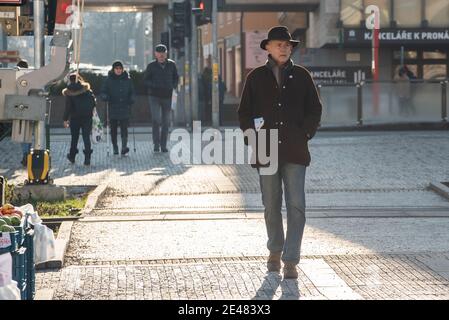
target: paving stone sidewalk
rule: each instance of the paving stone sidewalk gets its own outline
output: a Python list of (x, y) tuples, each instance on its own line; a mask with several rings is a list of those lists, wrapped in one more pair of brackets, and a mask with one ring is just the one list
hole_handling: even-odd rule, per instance
[(436, 259), (444, 259), (448, 262), (448, 253), (437, 257), (426, 255), (367, 255), (323, 256), (304, 257), (300, 263), (298, 280), (283, 279), (278, 273), (266, 273), (264, 257), (216, 259), (203, 259), (146, 261), (131, 261), (120, 264), (100, 264), (84, 266), (70, 266), (58, 271), (37, 272), (37, 289), (53, 290), (53, 299), (60, 300), (99, 299), (116, 300), (171, 299), (209, 300), (213, 299), (272, 300), (307, 300), (311, 299), (356, 300), (362, 299), (373, 300), (411, 300), (415, 299), (428, 300), (449, 300), (449, 277), (443, 277), (428, 266), (429, 262)]
[[(448, 200), (426, 189), (430, 181), (449, 181), (447, 158), (449, 143), (446, 132), (390, 132), (371, 134), (320, 133), (310, 144), (313, 161), (307, 172), (307, 206), (315, 212), (307, 221), (302, 250), (303, 258), (299, 266), (300, 276), (298, 281), (284, 280), (277, 274), (265, 274), (266, 234), (261, 212), (253, 212), (252, 216), (237, 217), (247, 209), (261, 210), (257, 173), (247, 165), (173, 165), (166, 154), (153, 154), (149, 135), (136, 135), (136, 149), (126, 158), (106, 156), (107, 147), (103, 144), (96, 145), (91, 167), (69, 164), (65, 159), (69, 140), (67, 136), (56, 136), (52, 139), (53, 177), (59, 185), (107, 185), (108, 192), (91, 215), (86, 220), (75, 223), (65, 265), (61, 270), (37, 272), (37, 289), (52, 289), (54, 299), (448, 299), (449, 293)], [(0, 147), (1, 154), (18, 154), (17, 158), (4, 156), (0, 164), (0, 172), (15, 182), (24, 181), (26, 172), (19, 166), (20, 145), (2, 140)], [(320, 210), (342, 208), (372, 208), (377, 216), (330, 217)], [(229, 216), (204, 219), (207, 209), (227, 209)], [(401, 217), (384, 215), (378, 210), (388, 208), (400, 211)], [(147, 219), (159, 214), (171, 217), (170, 221)], [(163, 212), (191, 210), (192, 214)], [(407, 217), (407, 209), (415, 212)], [(204, 209), (202, 218), (197, 210)]]

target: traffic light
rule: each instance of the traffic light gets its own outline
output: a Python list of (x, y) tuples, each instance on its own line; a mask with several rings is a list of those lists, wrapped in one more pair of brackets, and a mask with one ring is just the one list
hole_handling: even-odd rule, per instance
[(190, 1), (186, 0), (182, 2), (173, 2), (172, 23), (171, 29), (172, 33), (172, 46), (175, 48), (181, 48), (184, 44), (184, 38), (186, 37), (190, 38), (191, 34), (191, 8)]
[(212, 0), (196, 0), (196, 7), (192, 9), (192, 11), (195, 15), (196, 21), (197, 26), (200, 26), (206, 24), (212, 23)]

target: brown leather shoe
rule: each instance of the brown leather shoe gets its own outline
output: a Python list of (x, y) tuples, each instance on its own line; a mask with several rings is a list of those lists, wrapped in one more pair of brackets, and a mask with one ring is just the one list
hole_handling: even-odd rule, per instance
[(287, 262), (284, 264), (283, 274), (284, 272), (284, 278), (289, 279), (297, 279), (298, 277), (298, 272), (296, 266), (296, 264)]
[(281, 268), (281, 258), (282, 252), (270, 252), (267, 263), (267, 266), (268, 272), (280, 272)]

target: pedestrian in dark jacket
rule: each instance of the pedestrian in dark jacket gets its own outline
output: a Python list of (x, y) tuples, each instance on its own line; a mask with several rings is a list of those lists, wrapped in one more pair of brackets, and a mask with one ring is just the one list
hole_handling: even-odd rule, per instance
[[(266, 64), (255, 69), (248, 74), (238, 110), (240, 128), (244, 131), (249, 129), (257, 132), (261, 129), (272, 130), (277, 130), (278, 138), (274, 145), (278, 146), (278, 152), (273, 156), (277, 163), (277, 171), (273, 174), (262, 174), (261, 165), (259, 161), (252, 166), (258, 168), (263, 203), (265, 208), (265, 219), (268, 237), (267, 246), (270, 252), (267, 263), (268, 271), (280, 272), (281, 266), (281, 259), (284, 263), (284, 278), (298, 278), (298, 273), (296, 267), (299, 262), (301, 244), (305, 222), (305, 194), (304, 189), (306, 168), (310, 163), (310, 156), (308, 148), (308, 142), (315, 134), (321, 118), (322, 106), (315, 85), (309, 72), (304, 68), (294, 64), (290, 58), (293, 49), (299, 42), (292, 39), (287, 27), (279, 26), (269, 30), (268, 37), (261, 42), (260, 46), (269, 53)], [(286, 238), (284, 234), (281, 210), (282, 204), (282, 183), (284, 187), (287, 212), (287, 227)], [(270, 151), (267, 144), (268, 154)]]
[(85, 158), (84, 165), (90, 165), (91, 159), (91, 155), (93, 151), (91, 147), (90, 135), (92, 130), (92, 122), (93, 110), (96, 105), (96, 100), (94, 95), (90, 88), (89, 83), (83, 81), (82, 78), (73, 73), (69, 77), (69, 85), (62, 92), (65, 97), (66, 103), (65, 111), (63, 116), (64, 124), (66, 128), (70, 127), (71, 135), (71, 145), (69, 153), (67, 157), (71, 163), (75, 163), (75, 158), (78, 151), (77, 147), (79, 138), (80, 131), (81, 129), (84, 145), (84, 150)]
[(154, 152), (168, 152), (167, 145), (168, 130), (170, 121), (171, 101), (173, 92), (177, 87), (179, 79), (176, 65), (174, 61), (167, 58), (167, 46), (160, 44), (155, 47), (155, 54), (156, 60), (149, 63), (145, 71), (144, 80), (148, 91), (152, 120), (152, 133), (154, 148)]
[(120, 61), (114, 62), (106, 80), (103, 84), (101, 91), (101, 97), (103, 100), (108, 102), (108, 109), (111, 128), (111, 137), (114, 155), (119, 153), (117, 141), (117, 136), (118, 126), (120, 126), (121, 138), (122, 145), (121, 152), (122, 155), (126, 155), (130, 150), (127, 146), (129, 121), (131, 114), (131, 107), (135, 101), (135, 96), (134, 87), (128, 73), (124, 70), (123, 65)]

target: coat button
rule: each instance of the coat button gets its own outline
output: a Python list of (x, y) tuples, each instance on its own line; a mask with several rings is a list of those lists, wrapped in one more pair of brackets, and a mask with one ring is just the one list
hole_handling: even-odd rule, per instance
[(279, 108), (281, 105), (281, 103), (278, 103)]
[(280, 122), (280, 125), (283, 125), (283, 122)]
[(287, 87), (283, 86), (283, 90), (284, 89)]
[(283, 143), (281, 142), (283, 141), (279, 141), (279, 144)]

